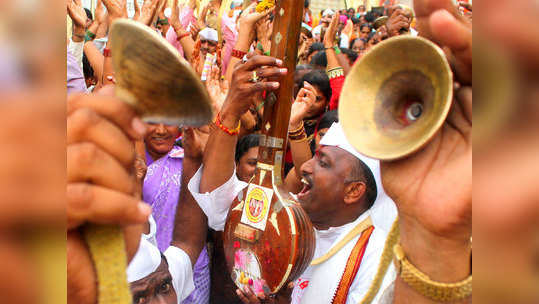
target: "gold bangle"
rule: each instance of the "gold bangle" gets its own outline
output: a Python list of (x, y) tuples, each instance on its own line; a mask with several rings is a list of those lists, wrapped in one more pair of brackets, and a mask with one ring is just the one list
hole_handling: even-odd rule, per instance
[(299, 127), (295, 130), (290, 131), (289, 129), (288, 133), (290, 134), (293, 134), (298, 133), (304, 129), (304, 123), (305, 122), (301, 121), (300, 127)]
[(330, 80), (331, 79), (336, 78), (342, 76), (344, 76), (344, 71), (342, 67), (337, 67), (339, 68), (336, 68), (329, 70), (326, 72)]
[(406, 284), (422, 295), (434, 301), (441, 302), (453, 302), (465, 299), (471, 296), (472, 292), (472, 275), (460, 282), (454, 283), (443, 283), (434, 281), (427, 275), (423, 273), (408, 261), (402, 248), (399, 244), (396, 244), (393, 249), (394, 255), (394, 263), (398, 274)]

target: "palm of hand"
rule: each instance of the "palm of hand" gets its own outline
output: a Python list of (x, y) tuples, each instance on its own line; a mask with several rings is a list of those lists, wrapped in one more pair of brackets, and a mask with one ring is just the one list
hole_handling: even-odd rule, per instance
[(124, 0), (102, 0), (104, 5), (106, 6), (108, 12), (110, 17), (115, 18), (121, 18), (126, 16), (127, 15), (126, 6), (126, 1)]
[(68, 8), (70, 12), (70, 16), (72, 20), (75, 25), (81, 27), (85, 27), (86, 25), (87, 20), (87, 16), (85, 11), (83, 7), (78, 3), (76, 3), (73, 1), (69, 2), (68, 3)]
[(415, 218), (423, 227), (440, 236), (450, 238), (469, 238), (468, 232), (471, 227), (471, 191), (472, 187), (471, 176), (471, 165), (472, 157), (471, 142), (469, 137), (465, 138), (459, 131), (446, 124), (425, 149), (406, 159), (393, 162), (382, 162), (381, 166), (383, 183), (386, 192), (396, 203), (401, 217), (407, 217)]

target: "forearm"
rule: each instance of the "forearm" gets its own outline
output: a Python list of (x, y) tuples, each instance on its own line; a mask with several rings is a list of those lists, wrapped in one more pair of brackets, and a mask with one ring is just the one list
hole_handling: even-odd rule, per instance
[[(471, 272), (471, 242), (469, 238), (459, 239), (449, 239), (437, 236), (428, 231), (413, 219), (405, 216), (401, 216), (399, 221), (400, 229), (400, 244), (406, 256), (410, 263), (433, 280), (437, 282), (450, 283), (459, 282), (467, 278)], [(426, 298), (418, 293), (398, 276), (395, 285), (394, 304), (407, 303), (439, 303)], [(472, 300), (468, 299), (458, 303), (468, 303)]]
[(347, 56), (345, 54), (341, 53), (341, 54), (336, 55), (338, 62), (339, 66), (342, 67), (345, 75), (348, 75), (349, 72), (351, 67), (350, 67)]
[[(112, 57), (105, 57), (104, 55), (103, 66), (103, 71), (102, 82), (104, 86), (107, 85), (114, 84), (114, 81), (108, 79), (109, 76), (113, 77), (114, 72), (112, 60)], [(106, 49), (107, 47), (108, 49), (111, 44), (110, 38), (106, 45)], [(110, 55), (114, 56), (114, 53)]]
[[(97, 32), (100, 26), (100, 23), (96, 20), (88, 27), (87, 31), (96, 35)], [(90, 40), (93, 40), (98, 37), (94, 37), (94, 38)]]
[(207, 218), (194, 199), (187, 187), (189, 181), (194, 175), (200, 166), (202, 161), (201, 159), (193, 159), (186, 156), (183, 161), (182, 177), (178, 205), (177, 203), (172, 245), (185, 251), (190, 257), (193, 266), (195, 264), (205, 243), (207, 229)]
[(106, 22), (102, 23), (100, 23), (98, 28), (97, 29), (95, 33), (96, 35), (96, 39), (98, 39), (106, 37), (108, 33), (108, 23)]
[(341, 66), (337, 57), (337, 55), (333, 47), (329, 48), (330, 47), (326, 47), (327, 65), (327, 70), (329, 70), (341, 67)]
[(95, 77), (100, 81), (102, 80), (103, 74), (103, 69), (104, 57), (99, 51), (93, 42), (90, 41), (84, 44), (84, 52), (94, 72)]
[[(243, 52), (247, 53), (252, 42), (249, 36), (250, 36), (250, 30), (248, 31), (242, 30), (240, 27), (240, 32), (239, 32), (237, 41), (233, 49)], [(232, 77), (232, 75), (235, 66), (241, 59), (234, 57), (232, 57), (228, 65), (227, 71), (226, 74), (226, 80), (231, 81)]]
[(179, 31), (175, 33), (181, 38), (179, 41), (183, 49), (185, 57), (190, 63), (191, 59), (192, 61), (195, 44), (190, 34), (186, 36), (182, 37), (180, 36)]
[[(234, 168), (235, 164), (234, 159), (237, 140), (238, 135), (231, 135), (226, 133), (218, 127), (212, 126), (212, 130), (207, 143), (204, 154), (204, 169), (201, 180), (200, 189), (200, 193), (211, 192), (228, 181), (234, 172)], [(221, 124), (231, 130), (235, 128), (239, 124), (240, 117), (227, 111), (227, 107), (225, 105), (220, 114)]]

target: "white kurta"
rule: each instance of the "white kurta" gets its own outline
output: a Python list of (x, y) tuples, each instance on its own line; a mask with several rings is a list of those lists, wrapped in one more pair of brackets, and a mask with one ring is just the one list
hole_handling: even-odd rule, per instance
[[(376, 203), (373, 207), (355, 220), (355, 221), (339, 227), (333, 227), (324, 231), (316, 231), (316, 241), (315, 258), (324, 255), (332, 246), (338, 242), (352, 229), (366, 217), (371, 216), (375, 228), (370, 238), (359, 270), (351, 286), (348, 296), (347, 303), (358, 303), (368, 291), (371, 282), (377, 271), (381, 255), (389, 229), (383, 226), (377, 226), (376, 220), (380, 216), (372, 214), (373, 210), (377, 212), (381, 211), (388, 212), (388, 216), (394, 216), (397, 212), (394, 206), (380, 208)], [(248, 184), (237, 179), (235, 172), (227, 182), (210, 193), (199, 193), (199, 187), (203, 169), (203, 165), (189, 182), (188, 188), (197, 202), (208, 218), (208, 224), (212, 229), (222, 231), (224, 228), (228, 211), (234, 199)], [(327, 286), (337, 286), (341, 278), (347, 259), (359, 236), (348, 243), (342, 250), (329, 260), (320, 265), (308, 267), (296, 282), (292, 295), (292, 304), (303, 303), (302, 298), (309, 288), (310, 283), (313, 279), (313, 275), (321, 276), (319, 282), (325, 281)], [(313, 291), (312, 295), (317, 296), (316, 300), (309, 303), (330, 303), (333, 296), (331, 287)], [(380, 290), (385, 290), (393, 280), (385, 279)], [(334, 265), (341, 265), (339, 269), (326, 270), (326, 262), (330, 268)], [(379, 299), (383, 292), (379, 292), (373, 304)], [(321, 299), (324, 298), (329, 299), (329, 302)], [(317, 290), (317, 286), (311, 288)]]

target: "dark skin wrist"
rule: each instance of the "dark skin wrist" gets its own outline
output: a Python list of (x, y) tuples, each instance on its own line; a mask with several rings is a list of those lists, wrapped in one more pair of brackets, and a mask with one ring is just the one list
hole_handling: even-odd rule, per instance
[(220, 113), (220, 115), (221, 123), (226, 127), (230, 129), (232, 129), (236, 128), (241, 118), (241, 116), (245, 113), (239, 113), (242, 111), (238, 109), (236, 109), (231, 105), (228, 104), (230, 103), (226, 100)]

